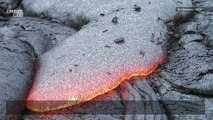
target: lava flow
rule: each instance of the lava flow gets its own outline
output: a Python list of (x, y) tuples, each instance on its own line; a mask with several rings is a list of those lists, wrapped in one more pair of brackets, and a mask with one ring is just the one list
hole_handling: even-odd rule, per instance
[[(151, 68), (147, 71), (139, 71), (135, 70), (134, 72), (129, 73), (127, 72), (122, 74), (124, 75), (120, 76), (116, 76), (112, 78), (107, 77), (105, 76), (107, 82), (109, 83), (103, 86), (92, 86), (92, 85), (85, 90), (84, 87), (78, 87), (78, 89), (67, 89), (61, 90), (57, 88), (59, 91), (50, 88), (45, 92), (47, 93), (46, 96), (38, 95), (40, 94), (35, 94), (35, 91), (33, 91), (32, 92), (33, 88), (30, 93), (31, 93), (28, 98), (27, 106), (28, 108), (29, 109), (36, 112), (45, 112), (49, 111), (56, 110), (72, 106), (88, 101), (98, 96), (110, 91), (114, 89), (121, 84), (122, 81), (128, 80), (132, 77), (137, 76), (145, 77), (154, 72), (158, 65), (162, 63), (162, 60), (161, 62), (154, 64), (152, 68)], [(53, 96), (58, 94), (56, 93), (58, 92), (63, 94), (61, 95), (64, 95), (63, 99), (57, 100), (58, 96)], [(94, 77), (94, 79), (92, 78), (89, 80), (93, 80), (97, 81), (98, 77)], [(111, 81), (109, 80), (114, 78), (118, 78), (117, 80), (110, 82)], [(82, 85), (85, 83), (75, 83), (75, 84), (84, 86)], [(62, 87), (63, 88), (64, 87), (60, 86), (58, 87)]]
[[(88, 26), (67, 39), (57, 46), (46, 52), (39, 57), (39, 65), (32, 88), (28, 97), (27, 106), (31, 111), (42, 112), (56, 110), (76, 105), (90, 100), (96, 97), (112, 90), (119, 86), (124, 81), (129, 79), (134, 76), (143, 76), (145, 77), (153, 72), (164, 59), (165, 55), (163, 48), (166, 42), (168, 36), (166, 26), (162, 23), (156, 22), (157, 14), (153, 16), (141, 14), (136, 13), (129, 9), (125, 9), (120, 13), (122, 20), (119, 25), (109, 24), (109, 21), (118, 13), (113, 13), (105, 19), (103, 18), (96, 23), (91, 23), (91, 27)], [(103, 34), (99, 32), (104, 28), (108, 28), (110, 30)], [(162, 42), (157, 43), (160, 38)], [(112, 47), (104, 47), (107, 45)], [(120, 42), (116, 41), (119, 39)]]

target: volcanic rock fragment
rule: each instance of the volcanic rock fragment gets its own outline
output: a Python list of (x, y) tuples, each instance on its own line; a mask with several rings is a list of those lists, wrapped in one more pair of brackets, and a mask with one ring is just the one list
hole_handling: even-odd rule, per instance
[(136, 5), (134, 7), (135, 12), (136, 11), (141, 11), (141, 7)]
[(124, 38), (122, 37), (116, 39), (113, 41), (117, 44), (121, 44), (125, 42)]
[(116, 24), (117, 22), (118, 24), (118, 17), (114, 17), (112, 20), (112, 22)]

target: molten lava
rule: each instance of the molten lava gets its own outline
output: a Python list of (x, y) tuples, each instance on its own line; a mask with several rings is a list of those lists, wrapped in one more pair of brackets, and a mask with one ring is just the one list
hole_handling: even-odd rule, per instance
[[(36, 112), (45, 112), (49, 111), (56, 110), (72, 106), (88, 101), (96, 97), (112, 90), (119, 86), (121, 82), (125, 81), (123, 80), (128, 80), (132, 77), (137, 76), (145, 77), (154, 72), (158, 65), (162, 63), (162, 60), (161, 62), (154, 64), (154, 66), (150, 69), (147, 71), (137, 71), (129, 73), (127, 72), (125, 73), (121, 76), (115, 76), (119, 79), (116, 80), (116, 82), (108, 82), (110, 83), (105, 86), (106, 87), (98, 88), (98, 86), (92, 86), (92, 84), (89, 88), (91, 89), (84, 90), (83, 88), (79, 87), (79, 89), (68, 89), (64, 91), (63, 90), (65, 96), (64, 99), (58, 100), (51, 96), (54, 95), (54, 92), (58, 92), (50, 89), (46, 91), (48, 93), (47, 96), (43, 97), (44, 98), (42, 101), (41, 97), (42, 98), (41, 96), (37, 96), (33, 93), (36, 92), (31, 90), (31, 94), (29, 95), (27, 105), (28, 109), (29, 109)], [(83, 85), (85, 83), (78, 83), (79, 85)], [(109, 77), (107, 78), (106, 76), (106, 79), (110, 79)], [(94, 78), (97, 79), (97, 77)], [(39, 101), (38, 99), (39, 97)]]
[[(156, 22), (156, 18), (159, 17), (158, 14), (151, 16), (148, 13), (145, 17), (143, 13), (136, 13), (129, 9), (124, 9), (119, 15), (121, 20), (119, 25), (109, 24), (110, 19), (118, 15), (116, 11), (105, 18), (101, 18), (97, 23), (95, 22), (86, 27), (64, 41), (59, 45), (41, 55), (39, 58), (39, 68), (37, 71), (33, 85), (28, 98), (27, 106), (31, 111), (42, 112), (60, 109), (76, 105), (77, 104), (85, 102), (114, 89), (121, 84), (124, 80), (127, 80), (133, 76), (146, 76), (152, 73), (163, 60), (165, 55), (163, 48), (167, 39), (167, 29), (163, 22)], [(122, 37), (122, 44), (114, 41)], [(107, 32), (103, 34), (102, 32), (103, 28), (108, 28)], [(158, 43), (157, 43), (159, 39), (163, 41)], [(104, 47), (107, 45), (112, 47)]]

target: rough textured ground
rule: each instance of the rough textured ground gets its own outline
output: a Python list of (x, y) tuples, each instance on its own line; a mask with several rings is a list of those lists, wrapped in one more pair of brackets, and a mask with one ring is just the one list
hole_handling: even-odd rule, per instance
[[(58, 44), (71, 35), (75, 32), (75, 30), (56, 23), (53, 23), (45, 20), (34, 18), (14, 18), (9, 21), (4, 22), (0, 22), (1, 26), (0, 33), (0, 79), (1, 77), (0, 84), (0, 113), (0, 118), (4, 118), (6, 110), (6, 103), (7, 101), (9, 106), (12, 102), (8, 101), (15, 100), (26, 100), (27, 96), (32, 84), (32, 80), (34, 73), (34, 62), (38, 55), (40, 55), (49, 49)], [(24, 106), (20, 103), (21, 110), (16, 112), (21, 113)], [(12, 106), (7, 110), (13, 110)]]
[[(0, 47), (0, 79), (1, 77), (0, 86), (0, 118), (5, 118), (6, 110), (6, 104), (7, 100), (25, 100), (31, 87), (32, 83), (32, 79), (34, 71), (32, 70), (34, 69), (33, 64), (33, 59), (34, 53), (32, 47), (27, 44), (16, 39), (7, 37), (3, 32), (1, 28)], [(20, 111), (13, 111), (20, 114), (22, 112), (21, 110), (23, 110), (23, 106), (21, 104), (17, 107), (21, 107), (20, 108)], [(13, 32), (8, 30), (7, 33), (11, 32)], [(10, 37), (14, 37), (16, 36), (12, 36)]]
[[(83, 104), (75, 108), (69, 108), (57, 111), (60, 115), (47, 115), (50, 114), (37, 115), (27, 110), (22, 114), (22, 119), (30, 120), (35, 119), (50, 119), (54, 120), (73, 119), (79, 120), (92, 119), (130, 119), (136, 120), (151, 119), (188, 120), (212, 120), (213, 107), (212, 92), (212, 47), (213, 43), (212, 30), (213, 29), (212, 22), (213, 18), (212, 17), (213, 13), (209, 11), (203, 11), (197, 13), (194, 17), (182, 25), (174, 27), (172, 22), (167, 23), (175, 34), (175, 37), (170, 31), (171, 37), (168, 43), (168, 57), (164, 64), (159, 67), (156, 72), (145, 80), (140, 78), (134, 78), (121, 84), (118, 88), (91, 101)], [(18, 58), (16, 59), (3, 60), (7, 62), (0, 62), (0, 66), (4, 66), (2, 71), (0, 67), (0, 76), (4, 76), (8, 75), (18, 77), (20, 82), (14, 82), (14, 77), (7, 77), (0, 82), (3, 87), (6, 82), (15, 87), (20, 88), (20, 90), (16, 90), (11, 87), (7, 87), (0, 92), (1, 96), (0, 108), (4, 107), (4, 103), (6, 99), (16, 99), (20, 97), (19, 94), (14, 94), (14, 92), (20, 93), (24, 93), (28, 92), (33, 71), (33, 60), (35, 52), (33, 51), (37, 50), (37, 54), (39, 55), (46, 51), (30, 44), (30, 37), (41, 38), (40, 42), (45, 34), (40, 34), (41, 30), (36, 30), (38, 35), (32, 34), (33, 31), (28, 31), (29, 36), (25, 38), (28, 42), (20, 42), (25, 39), (16, 40), (17, 36), (16, 30), (21, 30), (21, 34), (25, 31), (21, 25), (15, 25), (14, 23), (16, 20), (3, 17), (0, 17), (1, 22), (0, 23), (0, 46), (2, 46), (0, 52), (5, 53), (0, 55), (0, 59), (5, 59), (5, 56)], [(203, 109), (203, 107), (197, 108), (196, 107), (198, 103), (190, 103), (187, 107), (181, 106), (177, 101), (188, 100), (197, 101), (201, 103), (205, 102), (205, 110), (206, 114), (202, 115), (191, 115), (189, 114)], [(53, 23), (37, 18), (26, 18), (27, 21), (33, 28), (40, 25), (39, 23), (43, 21), (47, 22), (50, 31)], [(212, 6), (213, 2), (210, 0), (194, 0), (195, 5), (202, 7), (207, 7)], [(138, 110), (139, 104), (137, 103), (131, 104), (131, 101), (136, 101), (138, 100), (153, 100), (157, 102), (147, 104), (147, 107), (141, 107)], [(164, 114), (157, 115), (149, 114), (155, 111), (156, 105)], [(71, 34), (60, 34), (64, 32), (58, 33), (59, 41), (64, 39)], [(36, 15), (50, 17), (53, 12), (43, 12)], [(43, 46), (51, 46), (46, 50), (50, 49), (53, 44), (46, 41), (38, 45)], [(23, 63), (25, 65), (22, 71), (26, 71), (23, 75), (17, 72)], [(138, 111), (143, 113), (149, 108), (154, 108), (147, 113), (143, 114), (136, 114)], [(20, 84), (27, 87), (17, 86), (18, 83), (23, 83), (22, 81), (28, 82), (28, 85)], [(78, 26), (82, 26), (83, 22), (71, 23)], [(4, 70), (6, 68), (13, 68), (13, 72)], [(106, 115), (99, 115), (101, 111), (110, 114)], [(116, 102), (101, 102), (105, 100), (112, 100)], [(182, 115), (175, 113), (178, 111), (183, 111)], [(176, 103), (172, 103), (168, 100), (176, 100)], [(32, 10), (27, 12), (31, 14), (35, 14)], [(52, 41), (50, 36), (47, 37), (48, 41)], [(56, 17), (50, 21), (56, 21), (58, 17)], [(21, 94), (21, 97), (26, 98), (26, 95)], [(67, 28), (62, 28), (66, 31), (70, 30)], [(5, 116), (3, 111), (0, 116)], [(19, 63), (16, 61), (22, 61), (26, 58), (23, 62)], [(88, 111), (98, 112), (96, 114)], [(65, 23), (62, 16), (62, 23)], [(29, 11), (33, 6), (29, 6)], [(57, 28), (62, 25), (57, 24)], [(84, 114), (88, 112), (92, 115)], [(150, 4), (147, 0), (146, 5)], [(29, 23), (37, 24), (34, 26)], [(99, 17), (94, 17), (95, 19), (99, 19)], [(96, 16), (100, 16), (99, 12)], [(25, 20), (17, 20), (20, 22)], [(11, 49), (16, 47), (16, 50)], [(4, 7), (0, 5), (1, 9)], [(60, 10), (60, 6), (59, 8), (56, 12)], [(21, 55), (17, 53), (22, 52)], [(6, 23), (2, 21), (8, 21)], [(110, 12), (105, 14), (110, 14)]]
[(11, 29), (11, 31), (17, 32), (14, 34), (20, 34), (18, 35), (17, 35), (17, 39), (19, 39), (28, 43), (34, 48), (36, 54), (39, 56), (50, 49), (56, 45), (57, 45), (63, 41), (68, 37), (77, 31), (73, 29), (62, 25), (57, 23), (47, 21), (47, 20), (36, 18), (26, 17), (24, 18), (13, 18), (9, 21), (11, 22), (5, 22), (4, 25), (3, 29)]

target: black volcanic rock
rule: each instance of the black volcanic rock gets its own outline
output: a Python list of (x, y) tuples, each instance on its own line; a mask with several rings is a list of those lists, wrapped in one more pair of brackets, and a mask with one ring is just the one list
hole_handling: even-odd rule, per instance
[[(32, 84), (32, 79), (34, 71), (34, 52), (33, 48), (29, 45), (17, 39), (11, 38), (5, 38), (5, 36), (3, 40), (1, 36), (0, 39), (0, 79), (0, 112), (0, 118), (5, 118), (6, 116), (6, 110), (11, 110), (15, 108), (6, 108), (11, 104), (16, 104), (16, 108), (17, 107), (21, 109), (19, 111), (15, 111), (10, 115), (18, 115), (23, 111), (20, 111), (24, 109), (24, 104), (17, 104), (15, 103), (17, 102), (18, 103), (18, 100), (26, 100), (27, 96)], [(13, 101), (12, 103), (9, 101)]]
[(71, 35), (77, 31), (73, 29), (54, 22), (51, 22), (44, 19), (28, 17), (23, 17), (25, 18), (10, 18), (12, 19), (8, 22), (6, 22), (3, 24), (14, 31), (15, 33), (13, 34), (17, 34), (17, 38), (30, 44), (34, 49), (36, 54), (39, 55), (40, 55), (47, 51), (61, 42), (67, 38)]
[[(4, 119), (16, 119), (22, 112), (25, 107), (25, 102), (32, 84), (34, 74), (34, 70), (35, 58), (58, 44), (69, 36), (75, 32), (75, 30), (71, 28), (66, 27), (56, 23), (50, 22), (49, 21), (37, 18), (13, 18), (8, 21), (1, 21), (0, 24), (0, 118)], [(5, 113), (7, 109), (7, 114)]]

